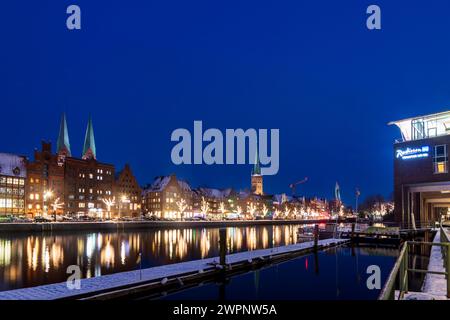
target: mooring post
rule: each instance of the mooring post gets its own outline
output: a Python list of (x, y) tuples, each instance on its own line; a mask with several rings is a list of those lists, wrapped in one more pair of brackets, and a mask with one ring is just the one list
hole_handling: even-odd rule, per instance
[(352, 223), (351, 230), (351, 239), (355, 238), (354, 237), (355, 231), (355, 223)]
[(314, 248), (316, 251), (318, 246), (319, 230), (319, 225), (317, 224), (315, 224), (314, 229)]
[(226, 237), (227, 231), (226, 233), (226, 228), (221, 228), (219, 231), (219, 242), (220, 260), (220, 265), (224, 266), (225, 268), (226, 262), (226, 250), (227, 252), (226, 244), (227, 240), (226, 242), (227, 235)]

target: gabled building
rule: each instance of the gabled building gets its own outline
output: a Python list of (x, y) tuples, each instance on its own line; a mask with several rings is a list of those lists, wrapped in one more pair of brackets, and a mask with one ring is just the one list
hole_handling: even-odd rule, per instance
[(142, 195), (142, 190), (139, 185), (131, 170), (129, 164), (126, 164), (123, 169), (116, 174), (116, 178), (114, 192), (117, 203), (118, 211), (119, 216), (131, 216), (138, 217), (141, 215)]
[(179, 179), (173, 174), (169, 176), (162, 176), (156, 177), (152, 184), (144, 188), (142, 195), (143, 210), (145, 214), (154, 215), (160, 218), (171, 219), (181, 218), (179, 207), (177, 203), (183, 199), (187, 206), (183, 217), (188, 217), (192, 215), (192, 191), (188, 183)]

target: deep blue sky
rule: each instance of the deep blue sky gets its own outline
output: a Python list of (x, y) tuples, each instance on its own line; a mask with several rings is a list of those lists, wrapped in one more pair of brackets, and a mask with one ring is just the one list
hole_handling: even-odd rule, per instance
[[(1, 108), (0, 151), (32, 156), (33, 149), (40, 146), (41, 139), (56, 141), (61, 111), (66, 111), (73, 154), (80, 155), (89, 112), (93, 117), (99, 161), (112, 162), (119, 168), (129, 161), (141, 185), (152, 180), (154, 176), (174, 172), (194, 185), (243, 188), (249, 187), (250, 166), (173, 166), (170, 160), (170, 132), (179, 127), (192, 128), (194, 120), (203, 120), (205, 127), (228, 128), (280, 128), (280, 173), (265, 179), (265, 191), (271, 193), (289, 192), (288, 184), (307, 176), (311, 180), (299, 189), (307, 195), (332, 196), (336, 179), (340, 183), (344, 199), (352, 205), (355, 186), (360, 187), (363, 196), (374, 193), (389, 195), (392, 189), (392, 141), (401, 135), (397, 128), (387, 126), (387, 122), (411, 116), (447, 110), (450, 100), (450, 3), (446, 0), (421, 2), (409, 1), (322, 0), (308, 1), (210, 1), (159, 1), (41, 0), (37, 1), (9, 1), (2, 3), (0, 17), (0, 104)], [(70, 31), (65, 28), (66, 6), (77, 3), (82, 9), (82, 31)], [(365, 28), (366, 9), (369, 4), (378, 4), (382, 10), (382, 31), (370, 31)]]

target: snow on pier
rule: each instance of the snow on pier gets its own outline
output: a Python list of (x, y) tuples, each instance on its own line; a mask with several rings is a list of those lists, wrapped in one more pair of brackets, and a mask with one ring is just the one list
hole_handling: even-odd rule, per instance
[[(137, 285), (154, 281), (163, 281), (172, 278), (214, 270), (219, 262), (219, 257), (205, 259), (160, 266), (139, 270), (123, 272), (85, 279), (81, 279), (81, 288), (70, 290), (67, 286), (66, 282), (12, 290), (0, 292), (0, 300), (51, 300), (67, 298), (75, 298), (84, 295), (94, 294), (108, 291), (131, 285)], [(290, 253), (299, 252), (313, 248), (314, 242), (312, 241), (285, 246), (244, 252), (232, 254), (226, 256), (226, 265), (232, 265), (238, 263), (260, 260), (269, 259), (274, 256)], [(321, 249), (348, 242), (350, 240), (342, 239), (327, 239), (318, 241), (318, 248)]]
[[(422, 287), (422, 292), (410, 292), (404, 295), (404, 300), (447, 300), (447, 281), (445, 275), (441, 274), (433, 274), (427, 273), (425, 277), (424, 283)], [(445, 272), (444, 263), (440, 246), (432, 246), (428, 268), (428, 271), (439, 272)], [(440, 243), (441, 231), (438, 231), (432, 243)]]

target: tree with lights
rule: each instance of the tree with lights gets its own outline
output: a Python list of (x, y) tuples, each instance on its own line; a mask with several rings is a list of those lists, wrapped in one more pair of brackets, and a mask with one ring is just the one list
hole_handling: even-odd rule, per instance
[(176, 202), (177, 208), (178, 206), (178, 211), (180, 215), (180, 218), (184, 220), (184, 213), (188, 206), (186, 202), (182, 197), (180, 200)]
[(210, 209), (209, 207), (209, 203), (206, 201), (204, 197), (202, 197), (201, 210), (202, 214), (206, 217)]
[(105, 204), (107, 208), (108, 218), (111, 219), (111, 206), (112, 208), (115, 204), (115, 197), (113, 198), (106, 198), (102, 199), (102, 202)]
[(254, 203), (251, 202), (250, 205), (247, 206), (247, 210), (252, 218), (253, 218), (256, 211), (256, 207)]
[(241, 207), (242, 206), (237, 206), (236, 211), (239, 216), (241, 215), (243, 211)]
[(267, 204), (264, 204), (262, 210), (263, 216), (267, 216), (269, 210), (268, 209), (266, 205)]
[(220, 202), (219, 209), (222, 214), (222, 220), (225, 216), (226, 211), (225, 207), (225, 203), (224, 202)]
[(284, 214), (286, 218), (287, 217), (290, 215), (290, 209), (287, 207), (289, 206), (285, 206)]
[(54, 220), (56, 223), (57, 210), (62, 208), (64, 205), (64, 203), (61, 203), (59, 202), (60, 198), (58, 198), (60, 197), (56, 198), (54, 202), (51, 205), (54, 211)]

